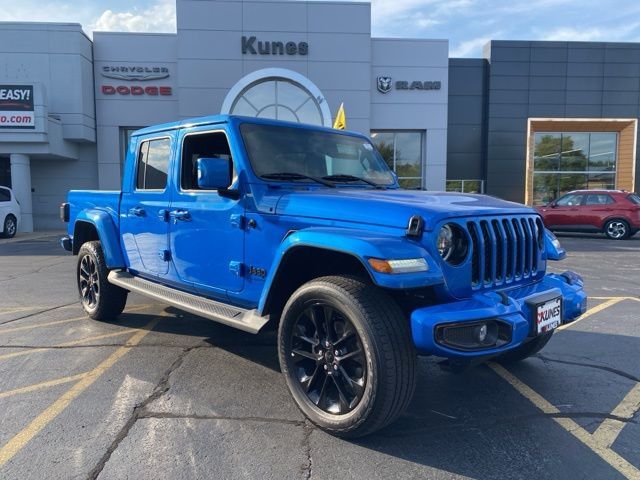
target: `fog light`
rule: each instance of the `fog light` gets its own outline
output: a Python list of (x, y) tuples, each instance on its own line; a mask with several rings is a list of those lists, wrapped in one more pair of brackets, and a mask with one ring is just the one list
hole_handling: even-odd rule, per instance
[(511, 341), (511, 325), (494, 319), (485, 321), (467, 323), (447, 324), (436, 326), (435, 338), (436, 342), (451, 348), (462, 350), (479, 350), (499, 347)]

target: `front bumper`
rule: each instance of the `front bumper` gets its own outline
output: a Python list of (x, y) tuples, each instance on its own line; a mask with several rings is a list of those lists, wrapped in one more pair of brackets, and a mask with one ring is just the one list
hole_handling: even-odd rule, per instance
[[(423, 355), (434, 355), (454, 359), (470, 359), (492, 356), (515, 348), (532, 339), (534, 316), (527, 302), (537, 297), (556, 294), (562, 297), (562, 324), (570, 323), (586, 311), (587, 298), (581, 277), (572, 272), (566, 272), (561, 275), (548, 274), (540, 281), (534, 284), (509, 290), (480, 293), (466, 300), (416, 309), (412, 313), (410, 318), (413, 340), (419, 353)], [(506, 328), (510, 328), (510, 339), (504, 344), (498, 347), (480, 348), (471, 351), (447, 346), (436, 339), (436, 330), (443, 325), (480, 322), (478, 321), (496, 321)]]

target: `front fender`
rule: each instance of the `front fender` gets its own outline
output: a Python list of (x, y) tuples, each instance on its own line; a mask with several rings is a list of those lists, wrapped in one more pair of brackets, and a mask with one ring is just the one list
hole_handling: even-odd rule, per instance
[[(269, 293), (277, 276), (278, 270), (285, 256), (294, 249), (304, 247), (312, 247), (349, 254), (358, 259), (369, 274), (374, 284), (385, 288), (402, 289), (425, 287), (444, 283), (442, 272), (438, 265), (432, 258), (425, 248), (418, 243), (405, 237), (387, 235), (368, 231), (339, 228), (330, 228), (314, 227), (294, 232), (287, 236), (279, 246), (268, 274), (259, 306), (260, 312), (264, 307)], [(426, 272), (395, 274), (385, 274), (374, 271), (368, 263), (368, 258), (394, 259), (425, 258), (429, 268)]]
[[(125, 268), (125, 263), (120, 244), (118, 230), (109, 213), (103, 210), (95, 209), (86, 209), (79, 212), (76, 218), (74, 229), (75, 233), (79, 222), (89, 223), (95, 227), (100, 241), (105, 258), (106, 265), (110, 268)], [(77, 237), (74, 232), (74, 239)]]

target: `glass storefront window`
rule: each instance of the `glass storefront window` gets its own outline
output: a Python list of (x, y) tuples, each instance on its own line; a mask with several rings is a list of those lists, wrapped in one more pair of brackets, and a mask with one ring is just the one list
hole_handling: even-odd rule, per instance
[(418, 189), (422, 188), (422, 160), (423, 138), (422, 132), (416, 131), (372, 131), (371, 135), (373, 142), (389, 167), (397, 174), (400, 186), (406, 189)]
[(281, 78), (267, 78), (258, 81), (250, 85), (242, 91), (234, 101), (230, 110), (230, 114), (245, 116), (274, 119), (318, 125), (323, 125), (323, 119), (320, 107), (315, 97), (304, 87), (287, 79)]
[(533, 183), (533, 205), (540, 205), (546, 204), (560, 197), (569, 191), (580, 189), (615, 189), (617, 132), (536, 132), (535, 137)]
[(484, 180), (446, 180), (446, 191), (451, 192), (469, 193), (478, 194), (484, 193)]

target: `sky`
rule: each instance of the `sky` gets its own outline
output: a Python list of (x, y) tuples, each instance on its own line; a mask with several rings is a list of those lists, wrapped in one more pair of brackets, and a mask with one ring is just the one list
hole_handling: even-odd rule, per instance
[[(481, 57), (484, 44), (489, 40), (554, 40), (640, 42), (640, 2), (635, 0), (377, 0), (372, 0), (372, 36), (449, 39), (450, 57)], [(0, 21), (52, 21), (81, 23), (88, 36), (94, 31), (175, 32), (175, 0), (74, 0), (0, 0)]]

